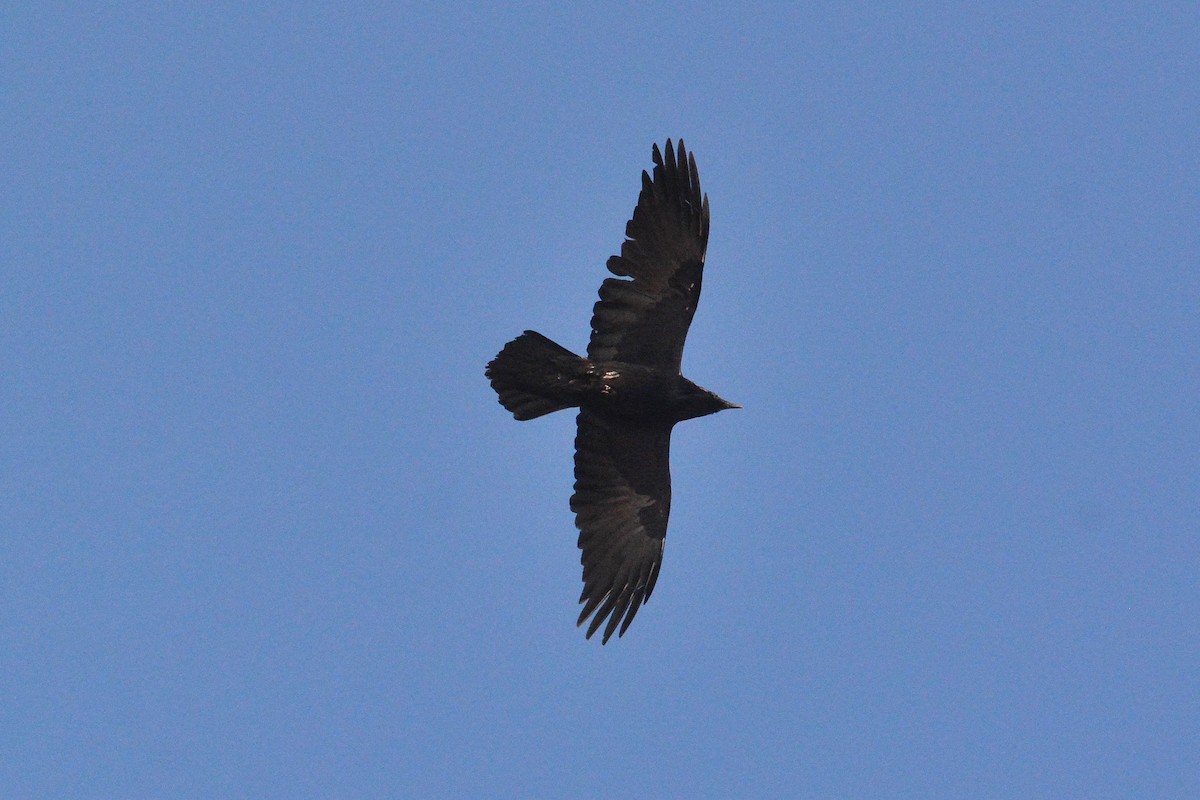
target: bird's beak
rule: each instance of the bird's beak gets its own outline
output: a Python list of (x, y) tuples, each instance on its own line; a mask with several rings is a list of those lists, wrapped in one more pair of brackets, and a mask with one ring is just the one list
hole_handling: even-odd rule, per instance
[(729, 402), (722, 399), (722, 403), (724, 404), (724, 409), (739, 409), (743, 408), (741, 405)]

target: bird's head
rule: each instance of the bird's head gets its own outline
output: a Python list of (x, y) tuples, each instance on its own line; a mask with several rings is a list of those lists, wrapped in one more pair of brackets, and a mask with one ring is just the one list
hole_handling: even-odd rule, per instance
[(684, 379), (687, 387), (680, 405), (680, 419), (690, 419), (708, 415), (723, 410), (741, 408), (740, 405), (727, 401), (715, 394)]

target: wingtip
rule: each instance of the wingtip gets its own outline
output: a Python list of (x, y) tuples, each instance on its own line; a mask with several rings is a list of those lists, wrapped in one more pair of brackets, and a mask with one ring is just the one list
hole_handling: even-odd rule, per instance
[(657, 142), (652, 143), (652, 159), (656, 165), (664, 166), (664, 152), (666, 155), (666, 161), (676, 162), (681, 165), (687, 165), (689, 161), (689, 153), (682, 137), (675, 139), (668, 137), (661, 150)]

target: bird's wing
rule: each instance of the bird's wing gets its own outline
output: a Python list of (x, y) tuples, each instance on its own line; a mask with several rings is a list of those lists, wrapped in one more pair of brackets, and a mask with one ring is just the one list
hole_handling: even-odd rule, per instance
[(575, 492), (570, 501), (580, 533), (579, 539), (584, 587), (579, 601), (585, 605), (576, 624), (580, 625), (595, 613), (587, 631), (588, 638), (608, 619), (603, 635), (605, 643), (620, 624), (619, 635), (623, 635), (642, 604), (649, 598), (659, 574), (671, 501), (669, 462), (670, 426), (648, 426), (612, 419), (585, 409), (578, 414), (575, 463)]
[(653, 149), (653, 179), (644, 170), (638, 203), (626, 227), (626, 237), (619, 256), (610, 257), (606, 265), (613, 274), (633, 279), (607, 278), (603, 283), (594, 310), (588, 355), (592, 360), (629, 362), (679, 371), (687, 331), (699, 300), (709, 228), (708, 196), (702, 195), (695, 161), (680, 140), (677, 152), (667, 140), (665, 161), (656, 144)]

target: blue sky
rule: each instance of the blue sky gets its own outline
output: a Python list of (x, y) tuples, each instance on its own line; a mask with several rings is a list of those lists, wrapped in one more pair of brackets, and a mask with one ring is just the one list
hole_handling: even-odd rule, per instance
[[(0, 710), (0, 783), (11, 798), (393, 797), (1188, 798), (1200, 795), (1200, 55), (1200, 17), (1191, 3), (756, 4), (724, 9), (688, 4), (127, 4), (116, 8), (30, 3), (0, 11), (0, 375)], [(606, 258), (617, 251), (653, 142), (683, 136), (713, 205), (705, 289), (683, 362), (689, 377), (746, 408), (677, 427), (672, 456), (675, 493), (665, 561), (654, 596), (624, 638), (602, 647), (574, 628), (580, 573), (571, 512), (573, 417), (516, 423), (497, 405), (482, 368), (506, 340), (530, 327), (580, 351)]]

